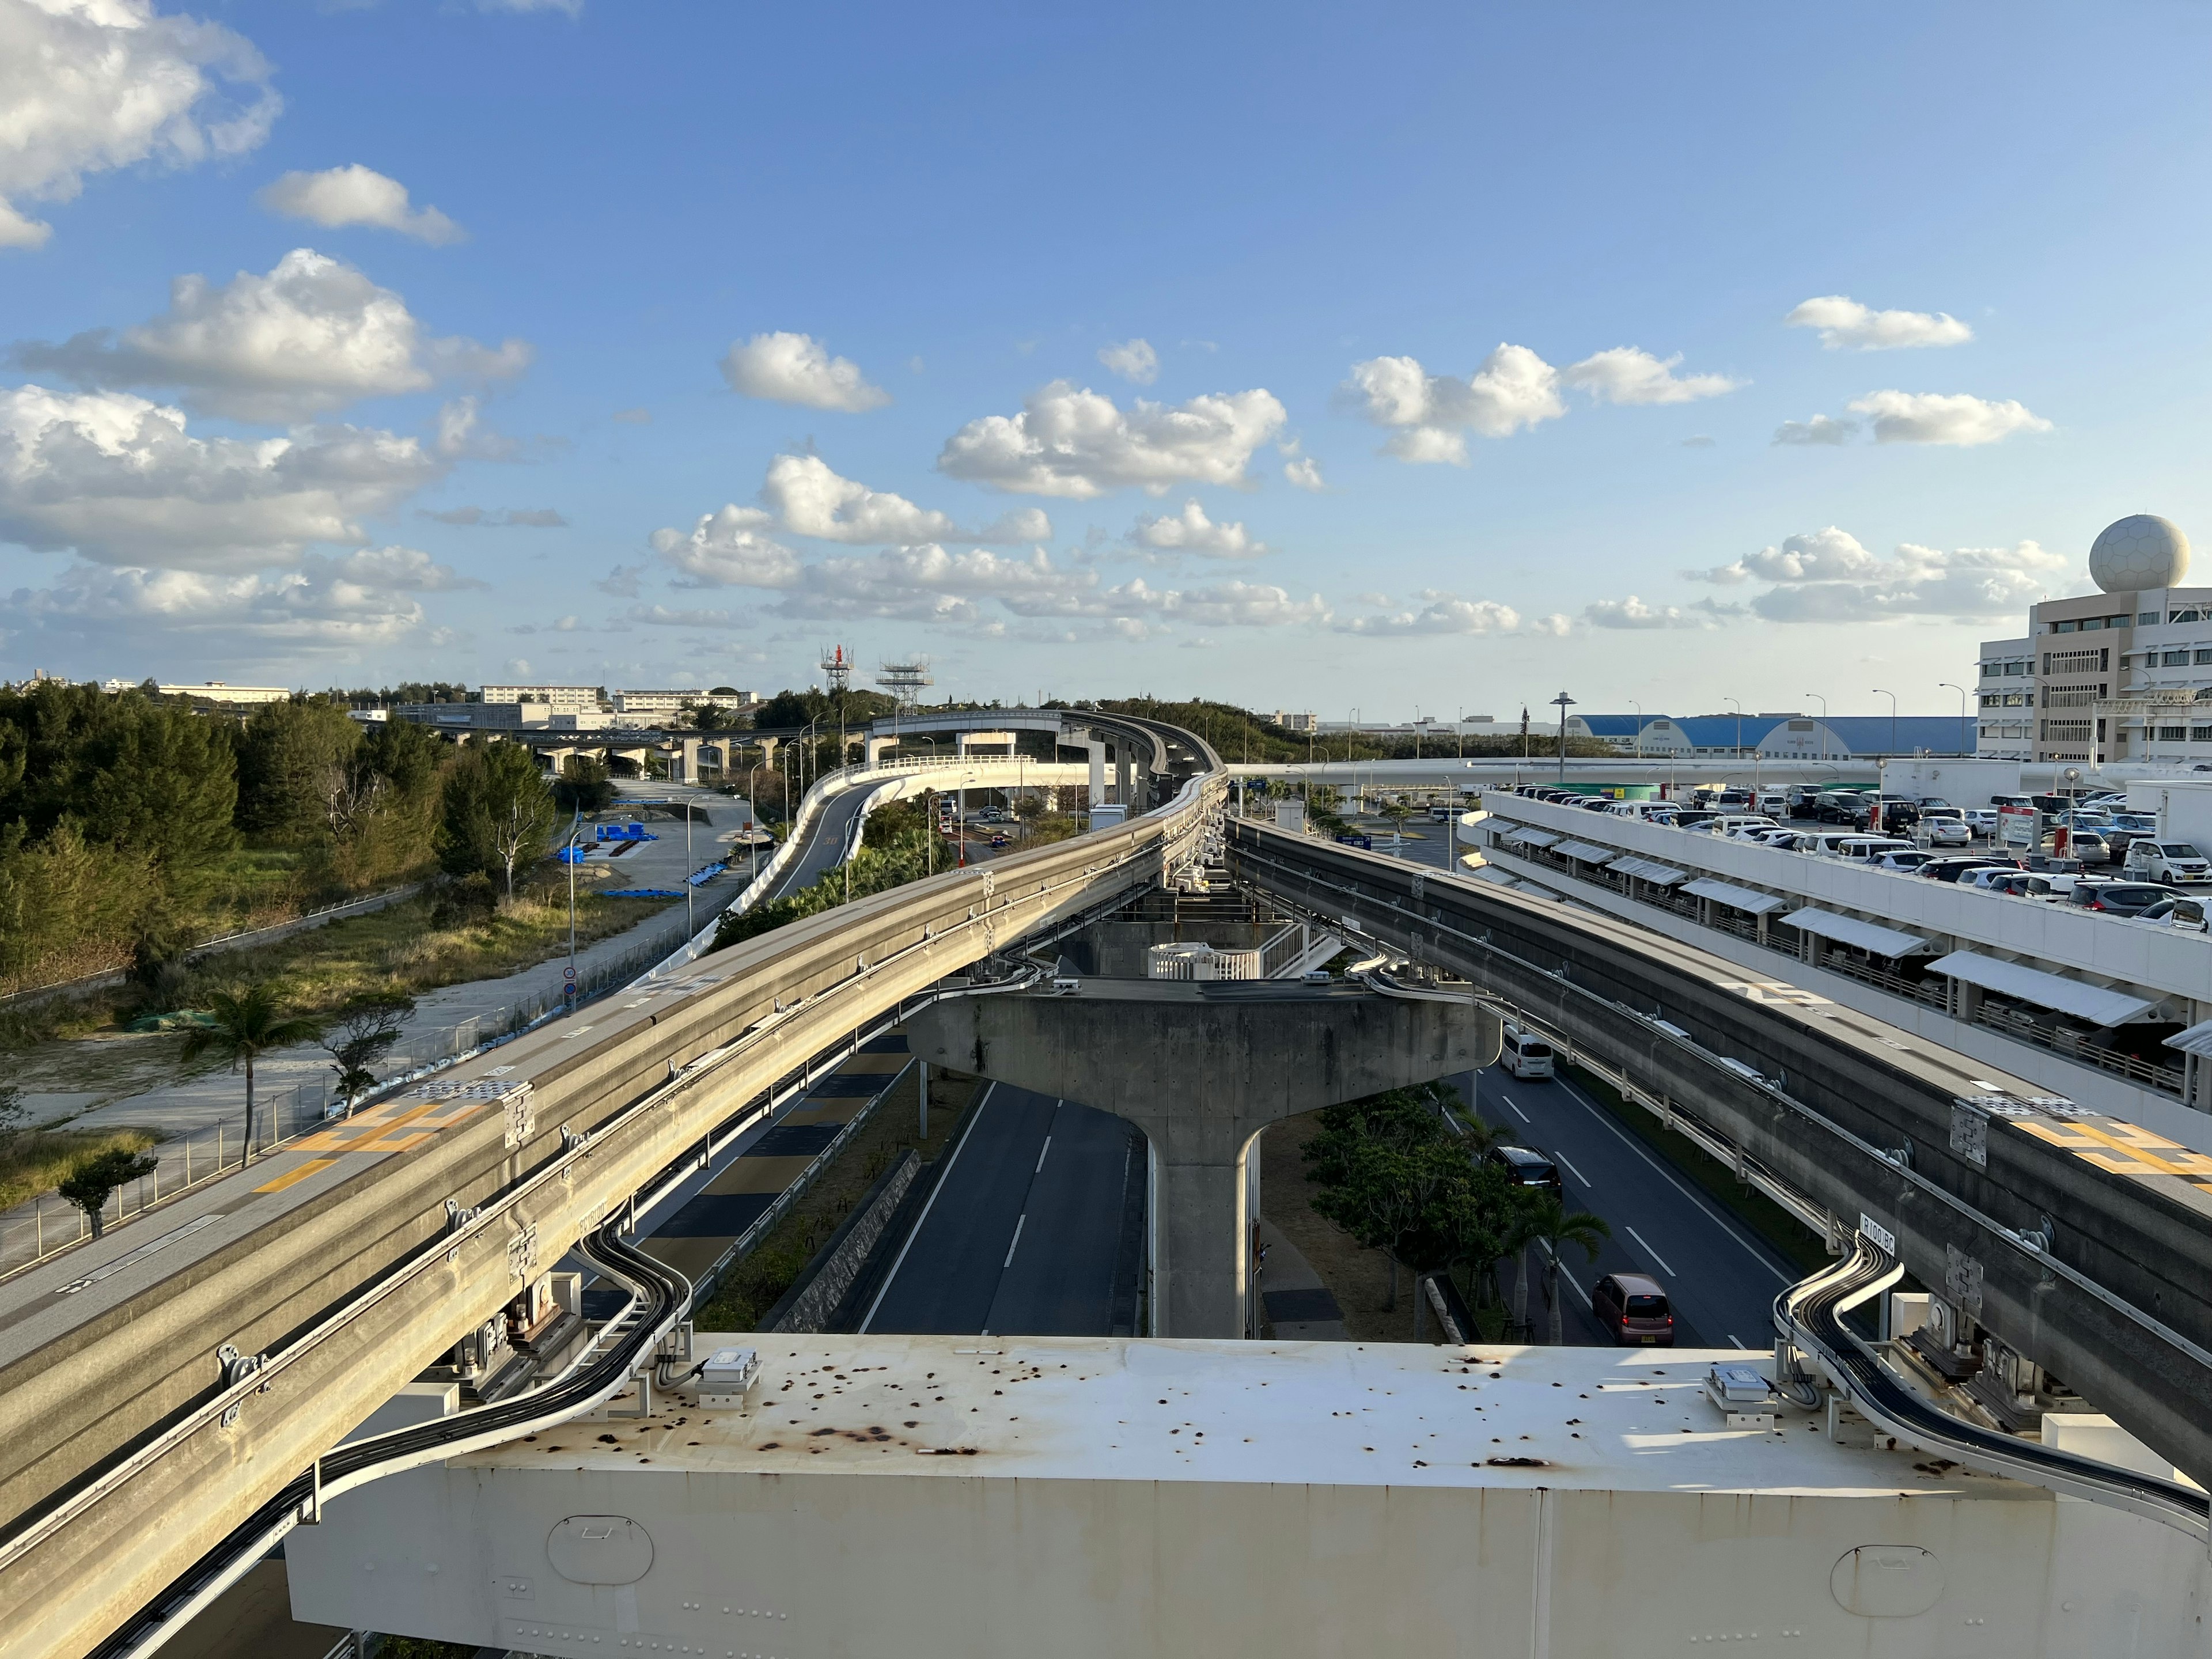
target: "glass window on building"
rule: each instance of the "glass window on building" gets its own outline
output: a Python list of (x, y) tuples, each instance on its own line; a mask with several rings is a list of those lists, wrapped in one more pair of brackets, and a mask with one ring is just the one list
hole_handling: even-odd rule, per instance
[(2137, 626), (2157, 626), (2161, 619), (2161, 613), (2158, 611), (2140, 613), (2136, 618)]
[(2169, 623), (2194, 623), (2203, 619), (2203, 612), (2199, 608), (2175, 610), (2168, 614)]
[(2212, 743), (2212, 725), (2206, 725), (2190, 727), (2190, 737), (2188, 740), (2193, 743)]
[(2197, 647), (2194, 653), (2194, 660), (2197, 665), (2212, 664), (2212, 647)]
[(2157, 740), (2162, 742), (2187, 742), (2189, 728), (2180, 726), (2161, 726), (2157, 728)]
[(2185, 649), (2164, 651), (2160, 658), (2161, 666), (2179, 666), (2189, 665), (2190, 653)]
[(2063, 620), (2054, 623), (2052, 629), (2054, 633), (2064, 634), (2075, 632), (2081, 624), (2072, 620)]

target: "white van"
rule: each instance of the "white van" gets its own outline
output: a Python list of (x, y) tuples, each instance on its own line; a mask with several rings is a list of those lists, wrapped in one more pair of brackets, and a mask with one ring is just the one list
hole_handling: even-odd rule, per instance
[(1747, 829), (1778, 829), (1783, 827), (1764, 815), (1730, 814), (1707, 820), (1692, 827), (1692, 832), (1711, 834), (1723, 837), (1733, 836), (1737, 831)]
[(1523, 1080), (1547, 1080), (1553, 1076), (1554, 1054), (1549, 1042), (1509, 1022), (1504, 1026), (1500, 1063), (1512, 1076)]
[(1839, 855), (1848, 860), (1870, 864), (1876, 864), (1891, 853), (1911, 853), (1917, 850), (1914, 842), (1900, 839), (1861, 836), (1845, 839), (1836, 850)]

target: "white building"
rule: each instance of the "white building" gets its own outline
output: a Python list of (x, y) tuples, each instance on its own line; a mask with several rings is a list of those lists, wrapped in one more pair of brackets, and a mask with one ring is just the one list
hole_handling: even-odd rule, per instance
[(2191, 561), (2188, 538), (2167, 520), (2140, 514), (2117, 521), (2100, 535), (2090, 554), (2090, 574), (2100, 590), (2094, 594), (2041, 603), (2032, 608), (2026, 637), (1984, 642), (1979, 653), (1978, 753), (1990, 757), (2100, 765), (2107, 761), (2212, 767), (2212, 587), (2183, 587)]
[(710, 691), (694, 689), (615, 690), (611, 696), (615, 711), (627, 714), (673, 715), (690, 707), (712, 706), (742, 712), (762, 702), (753, 692), (720, 686)]
[(293, 695), (289, 688), (237, 686), (216, 680), (196, 684), (161, 684), (155, 688), (161, 695), (185, 696), (214, 703), (234, 706), (254, 705), (285, 702)]
[(592, 713), (599, 710), (606, 700), (604, 688), (591, 686), (530, 684), (488, 684), (479, 687), (478, 701), (484, 703), (542, 703), (555, 711), (563, 713)]

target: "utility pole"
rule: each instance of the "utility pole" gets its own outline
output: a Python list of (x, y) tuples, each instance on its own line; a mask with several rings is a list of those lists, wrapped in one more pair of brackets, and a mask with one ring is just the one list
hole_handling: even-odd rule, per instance
[(1567, 710), (1577, 702), (1563, 690), (1550, 702), (1559, 708), (1558, 749), (1559, 782), (1564, 787)]

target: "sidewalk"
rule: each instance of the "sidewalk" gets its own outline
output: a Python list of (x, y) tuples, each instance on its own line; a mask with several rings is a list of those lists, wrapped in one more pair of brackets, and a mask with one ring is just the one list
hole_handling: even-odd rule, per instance
[(1262, 1304), (1269, 1332), (1279, 1340), (1346, 1341), (1351, 1340), (1336, 1299), (1305, 1258), (1273, 1223), (1262, 1217), (1258, 1222), (1258, 1237), (1266, 1255), (1261, 1282)]

